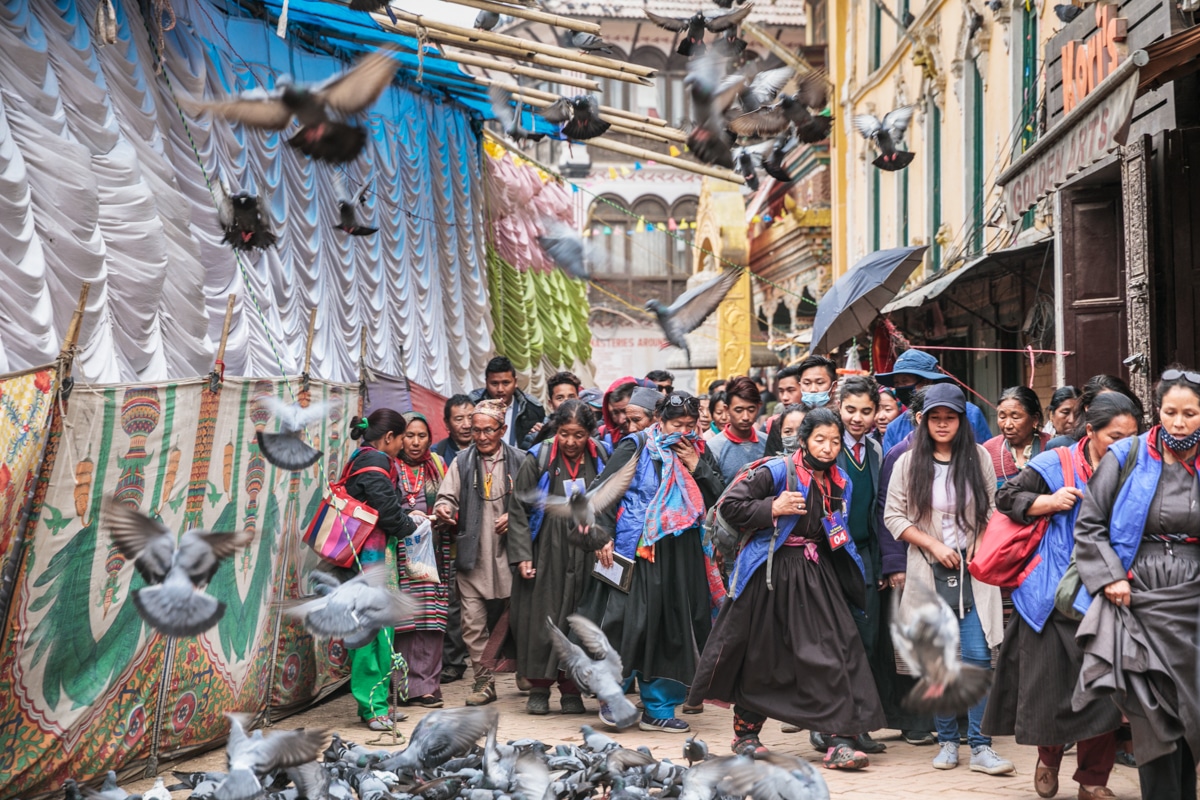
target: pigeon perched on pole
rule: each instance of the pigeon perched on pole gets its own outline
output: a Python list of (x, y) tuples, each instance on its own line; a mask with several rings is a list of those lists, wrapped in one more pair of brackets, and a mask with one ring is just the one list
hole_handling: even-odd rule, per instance
[(131, 598), (141, 617), (154, 629), (168, 636), (192, 636), (211, 629), (224, 614), (225, 604), (200, 590), (212, 579), (221, 562), (249, 544), (253, 538), (252, 531), (216, 532), (197, 529), (188, 530), (176, 544), (176, 535), (161, 523), (114, 499), (106, 502), (106, 525), (110, 531), (114, 545), (123, 556), (130, 560), (149, 586), (131, 592)]
[(725, 76), (725, 60), (712, 53), (696, 59), (689, 63), (684, 83), (691, 95), (694, 125), (687, 139), (688, 148), (700, 161), (733, 169), (733, 160), (729, 135), (726, 131), (725, 114), (744, 84), (745, 76), (738, 74)]
[(888, 112), (881, 121), (872, 114), (861, 114), (854, 117), (853, 122), (860, 135), (875, 145), (881, 154), (872, 162), (877, 168), (887, 171), (897, 171), (909, 165), (915, 157), (914, 153), (897, 149), (912, 118), (914, 111), (914, 106), (905, 106)]
[(654, 313), (667, 341), (674, 346), (684, 350), (690, 366), (690, 351), (685, 335), (695, 330), (713, 313), (741, 276), (741, 270), (729, 266), (719, 276), (683, 294), (669, 307), (654, 299), (647, 302), (646, 309)]
[(906, 708), (923, 713), (944, 714), (961, 713), (974, 706), (989, 690), (992, 675), (991, 670), (963, 663), (959, 654), (960, 642), (959, 622), (953, 610), (936, 592), (916, 582), (909, 582), (904, 591), (915, 593), (917, 602), (907, 615), (901, 614), (901, 603), (898, 596), (893, 599), (893, 620), (890, 626), (892, 639), (898, 654), (920, 680), (903, 701)]
[(340, 583), (328, 573), (315, 572), (309, 577), (324, 584), (328, 591), (314, 599), (287, 602), (285, 613), (303, 620), (307, 629), (318, 636), (343, 639), (347, 649), (352, 650), (364, 647), (373, 640), (381, 629), (394, 628), (413, 617), (417, 606), (409, 595), (388, 588), (388, 570), (382, 564), (366, 566), (362, 572), (344, 583)]
[(607, 706), (618, 728), (627, 728), (637, 723), (640, 715), (635, 705), (626, 697), (623, 687), (623, 667), (620, 656), (599, 627), (592, 621), (578, 614), (572, 614), (567, 618), (572, 631), (581, 642), (582, 646), (575, 644), (547, 617), (546, 621), (554, 651), (559, 659), (560, 668), (584, 691), (594, 695)]
[(231, 725), (226, 751), (229, 775), (217, 789), (216, 800), (255, 800), (264, 794), (263, 778), (275, 770), (297, 767), (317, 759), (328, 737), (324, 731), (300, 729), (276, 732), (266, 737), (260, 729), (247, 734), (245, 727), (249, 722), (249, 715), (226, 713)]
[(464, 707), (433, 711), (422, 718), (412, 730), (407, 748), (380, 762), (376, 768), (391, 772), (412, 774), (419, 770), (430, 770), (471, 751), (479, 740), (486, 735), (498, 714), (497, 710), (478, 707)]
[(699, 11), (687, 18), (676, 18), (660, 15), (644, 9), (647, 18), (656, 25), (664, 29), (675, 32), (685, 32), (678, 45), (676, 52), (682, 56), (702, 55), (705, 49), (704, 36), (706, 30), (715, 33), (733, 29), (741, 24), (753, 8), (753, 3), (748, 3), (740, 8), (732, 11)]
[(561, 269), (573, 278), (585, 281), (589, 279), (594, 268), (602, 266), (607, 261), (604, 249), (595, 243), (586, 239), (575, 229), (559, 220), (547, 217), (542, 220), (542, 225), (545, 232), (537, 237), (537, 242), (549, 258)]
[(256, 436), (261, 453), (268, 462), (275, 466), (288, 471), (299, 471), (311, 466), (322, 457), (323, 452), (305, 443), (301, 438), (305, 430), (314, 423), (325, 417), (331, 405), (327, 403), (314, 403), (304, 408), (297, 403), (287, 404), (274, 395), (267, 395), (258, 400), (259, 405), (264, 406), (279, 423), (280, 429), (276, 434), (261, 429)]
[(571, 38), (571, 42), (574, 47), (586, 53), (592, 53), (597, 52), (609, 55), (614, 53), (612, 47), (599, 36), (591, 33), (583, 32), (575, 32)]
[(367, 110), (393, 81), (397, 68), (394, 48), (380, 49), (363, 57), (350, 69), (321, 83), (305, 86), (281, 80), (279, 88), (270, 92), (260, 88), (243, 93), (234, 99), (209, 102), (179, 100), (186, 111), (205, 112), (255, 128), (274, 131), (284, 130), (295, 117), (301, 125), (301, 129), (287, 140), (289, 145), (310, 157), (333, 163), (349, 162), (357, 158), (365, 146), (367, 135), (362, 127), (348, 124), (344, 120)]
[(607, 475), (587, 493), (575, 491), (570, 497), (543, 496), (538, 492), (518, 495), (518, 499), (530, 506), (541, 506), (548, 517), (570, 518), (574, 525), (567, 535), (569, 543), (589, 551), (600, 549), (612, 538), (610, 532), (604, 531), (596, 526), (596, 517), (609, 507), (619, 502), (624, 496), (632, 482), (636, 469), (636, 459), (630, 461), (617, 472), (611, 475)]
[(1069, 23), (1083, 13), (1083, 8), (1072, 4), (1055, 4), (1054, 11), (1057, 17), (1064, 23)]

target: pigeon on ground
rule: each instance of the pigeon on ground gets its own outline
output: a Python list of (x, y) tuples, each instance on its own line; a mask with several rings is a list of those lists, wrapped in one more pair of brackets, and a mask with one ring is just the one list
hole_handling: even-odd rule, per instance
[(603, 40), (601, 36), (585, 32), (575, 32), (571, 38), (571, 42), (574, 47), (584, 52), (589, 53), (599, 52), (611, 56), (614, 52), (611, 46)]
[(905, 106), (888, 112), (881, 121), (872, 114), (857, 114), (853, 119), (854, 124), (860, 135), (875, 145), (881, 154), (872, 162), (877, 168), (887, 171), (897, 171), (909, 165), (915, 156), (914, 153), (897, 149), (912, 118), (914, 111), (914, 106)]
[(489, 31), (494, 30), (500, 21), (500, 15), (492, 11), (483, 10), (477, 15), (473, 25), (474, 29)]
[(514, 781), (515, 785), (513, 794), (526, 800), (554, 800), (556, 795), (553, 789), (550, 772), (545, 762), (534, 754), (528, 752), (523, 754), (517, 759), (514, 769)]
[(627, 728), (637, 723), (640, 715), (638, 709), (626, 696), (622, 684), (624, 677), (620, 655), (595, 623), (578, 614), (572, 614), (567, 618), (571, 629), (583, 646), (573, 643), (554, 623), (549, 616), (546, 621), (554, 651), (559, 660), (560, 668), (584, 691), (594, 695), (607, 706), (618, 728)]
[(571, 497), (543, 496), (538, 492), (519, 495), (518, 499), (530, 506), (542, 506), (546, 515), (559, 518), (570, 518), (575, 525), (568, 534), (569, 543), (589, 551), (600, 549), (612, 538), (609, 532), (596, 527), (596, 517), (623, 498), (631, 483), (636, 470), (636, 458), (632, 460), (615, 473), (606, 476), (587, 493), (573, 492)]
[(185, 532), (177, 545), (176, 535), (161, 523), (114, 499), (106, 503), (107, 522), (114, 544), (123, 556), (134, 561), (134, 565), (148, 585), (131, 593), (131, 598), (141, 617), (154, 629), (168, 636), (192, 636), (210, 629), (219, 621), (225, 610), (225, 604), (200, 590), (215, 574), (222, 560), (231, 556), (251, 542), (253, 532), (217, 532), (195, 529)]
[(336, 775), (316, 761), (310, 761), (296, 766), (287, 768), (286, 773), (298, 790), (298, 796), (307, 800), (357, 800), (354, 790), (340, 775)]
[(609, 750), (620, 746), (616, 740), (602, 733), (597, 732), (590, 726), (586, 725), (582, 725), (580, 729), (583, 739), (585, 748), (594, 753), (603, 753)]
[(686, 739), (683, 749), (683, 758), (688, 761), (689, 767), (696, 763), (708, 760), (710, 756), (709, 750), (707, 744), (702, 740), (693, 736)]
[(140, 800), (141, 795), (132, 795), (119, 786), (115, 771), (109, 770), (106, 778), (99, 789), (94, 789), (86, 786), (82, 788), (82, 797), (86, 800)]
[(338, 202), (339, 222), (332, 227), (352, 236), (366, 236), (378, 232), (378, 227), (371, 227), (360, 224), (358, 217), (358, 208), (364, 204), (369, 188), (369, 183), (365, 183), (355, 196), (350, 196), (340, 175), (338, 175), (339, 198)]
[(812, 114), (812, 109), (819, 111), (827, 106), (826, 79), (823, 73), (814, 73), (802, 79), (795, 95), (780, 95), (776, 101), (735, 117), (730, 121), (729, 126), (737, 135), (755, 138), (777, 135), (793, 127), (800, 142), (814, 143), (828, 138), (833, 119), (820, 114)]
[(734, 29), (741, 24), (753, 8), (753, 3), (748, 3), (735, 11), (700, 11), (687, 18), (676, 18), (663, 16), (647, 10), (643, 11), (649, 20), (660, 27), (673, 32), (685, 32), (679, 43), (676, 51), (679, 55), (688, 56), (703, 54), (705, 48), (704, 41), (705, 30), (716, 33)]
[(674, 346), (684, 350), (690, 366), (690, 350), (685, 336), (699, 327), (720, 304), (739, 279), (742, 272), (736, 268), (730, 267), (724, 269), (720, 275), (704, 284), (686, 292), (667, 308), (655, 298), (647, 302), (646, 309), (654, 313), (667, 341)]
[(367, 135), (363, 128), (349, 124), (343, 120), (362, 112), (374, 104), (394, 78), (397, 67), (393, 48), (382, 48), (363, 57), (350, 69), (321, 83), (306, 86), (283, 81), (276, 90), (254, 89), (232, 99), (210, 102), (181, 101), (187, 111), (206, 112), (259, 129), (277, 131), (286, 128), (294, 116), (302, 128), (287, 141), (289, 145), (312, 158), (334, 163), (348, 162), (356, 159), (365, 146)]
[(561, 97), (551, 105), (534, 112), (551, 123), (562, 125), (561, 132), (568, 139), (582, 141), (600, 136), (611, 127), (610, 123), (600, 118), (600, 105), (595, 95), (587, 94), (569, 98)]
[(229, 775), (217, 790), (216, 800), (254, 800), (264, 793), (263, 779), (274, 770), (296, 767), (316, 760), (328, 738), (324, 731), (300, 729), (264, 735), (260, 729), (247, 734), (245, 726), (249, 721), (248, 715), (226, 713), (231, 725), (226, 751)]
[(990, 670), (963, 663), (959, 654), (960, 640), (959, 621), (949, 605), (934, 591), (916, 582), (907, 584), (905, 591), (917, 593), (917, 602), (907, 617), (902, 616), (899, 597), (893, 598), (893, 620), (890, 627), (896, 650), (919, 680), (904, 700), (904, 705), (911, 710), (923, 713), (942, 714), (961, 713), (974, 706), (989, 690), (992, 674)]
[(63, 781), (61, 788), (64, 796), (64, 800), (82, 800), (82, 795), (78, 783), (72, 778), (68, 778)]
[(279, 423), (280, 429), (276, 434), (261, 430), (257, 432), (256, 437), (260, 450), (267, 461), (278, 468), (290, 471), (298, 471), (310, 467), (322, 457), (323, 452), (306, 444), (301, 438), (306, 428), (323, 418), (328, 412), (330, 403), (314, 403), (302, 408), (298, 403), (288, 404), (272, 394), (258, 399), (259, 404), (265, 406)]
[(499, 713), (495, 710), (478, 707), (464, 707), (433, 711), (422, 718), (413, 729), (406, 749), (380, 762), (377, 768), (400, 774), (432, 769), (455, 757), (467, 754), (486, 733)]
[(493, 113), (495, 117), (500, 124), (505, 135), (517, 142), (533, 141), (537, 142), (544, 138), (545, 134), (533, 132), (523, 127), (521, 120), (522, 114), (520, 104), (515, 108), (509, 105), (513, 99), (511, 92), (496, 86), (492, 86), (489, 91)]
[(274, 245), (277, 240), (261, 208), (259, 198), (243, 191), (232, 195), (223, 177), (214, 187), (217, 201), (218, 220), (224, 233), (222, 241), (232, 246), (235, 250), (248, 251), (267, 248)]
[(142, 796), (143, 800), (172, 800), (172, 794), (165, 786), (164, 778), (158, 777), (152, 789), (143, 792)]
[(733, 160), (729, 136), (726, 131), (724, 114), (736, 97), (746, 78), (738, 73), (725, 78), (725, 60), (712, 54), (692, 60), (683, 84), (689, 89), (694, 117), (694, 125), (687, 139), (688, 148), (700, 161), (733, 169)]
[(726, 791), (726, 783), (734, 773), (752, 768), (753, 760), (743, 756), (727, 756), (708, 760), (686, 770), (683, 776), (679, 800), (711, 800), (720, 795), (733, 794)]
[(545, 232), (537, 237), (537, 242), (549, 258), (561, 269), (573, 278), (584, 281), (589, 280), (593, 269), (603, 266), (607, 260), (605, 250), (595, 242), (586, 239), (575, 229), (556, 219), (547, 217), (542, 220), (542, 226)]
[(750, 795), (756, 800), (830, 800), (829, 788), (819, 773), (808, 761), (794, 756), (777, 753), (771, 753), (760, 759), (737, 765), (733, 768), (727, 786), (738, 796)]
[(774, 102), (779, 93), (794, 74), (794, 69), (785, 66), (779, 68), (759, 71), (755, 74), (747, 75), (747, 81), (738, 94), (738, 100), (744, 113), (752, 112), (763, 106)]
[[(285, 613), (303, 619), (308, 630), (318, 636), (343, 639), (347, 649), (352, 650), (363, 647), (374, 639), (381, 629), (393, 628), (412, 618), (416, 610), (416, 604), (408, 595), (388, 588), (388, 569), (380, 564), (365, 567), (362, 573), (343, 583), (339, 583), (326, 594), (313, 599), (290, 602), (285, 607)], [(327, 585), (337, 580), (327, 573), (313, 573), (312, 577)]]
[(1054, 11), (1057, 17), (1064, 23), (1069, 23), (1083, 13), (1083, 8), (1072, 4), (1055, 4)]

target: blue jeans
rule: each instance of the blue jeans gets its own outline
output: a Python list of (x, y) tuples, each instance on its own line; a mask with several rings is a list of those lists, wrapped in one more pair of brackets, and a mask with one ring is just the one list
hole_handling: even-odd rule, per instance
[(664, 678), (649, 680), (636, 671), (625, 682), (623, 687), (627, 692), (635, 677), (638, 682), (640, 696), (646, 716), (656, 720), (676, 718), (676, 708), (687, 701), (687, 686), (676, 681)]
[[(991, 670), (991, 653), (986, 641), (979, 618), (977, 608), (972, 608), (960, 622), (960, 633), (961, 647), (964, 663)], [(967, 736), (968, 744), (973, 748), (991, 744), (991, 738), (981, 734), (981, 724), (987, 704), (986, 694), (977, 704), (968, 710), (968, 727)], [(939, 743), (959, 741), (960, 735), (958, 719), (956, 715), (943, 716), (935, 715), (934, 719)]]

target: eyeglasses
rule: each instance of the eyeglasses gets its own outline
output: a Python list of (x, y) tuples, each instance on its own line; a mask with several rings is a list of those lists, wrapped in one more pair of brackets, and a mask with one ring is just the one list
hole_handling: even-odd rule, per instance
[(499, 432), (500, 428), (498, 427), (480, 428), (476, 427), (472, 427), (471, 432), (476, 435), (491, 436)]
[(1171, 369), (1162, 373), (1161, 377), (1163, 381), (1169, 382), (1181, 379), (1181, 378), (1194, 385), (1200, 385), (1200, 373), (1175, 369)]
[(671, 394), (667, 400), (667, 405), (673, 407), (678, 407), (683, 406), (689, 416), (697, 416), (699, 411), (699, 399), (695, 397), (685, 397), (678, 394)]

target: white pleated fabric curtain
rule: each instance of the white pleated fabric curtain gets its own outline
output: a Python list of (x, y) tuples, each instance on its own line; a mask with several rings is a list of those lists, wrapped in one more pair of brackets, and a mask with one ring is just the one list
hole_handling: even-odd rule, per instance
[[(343, 170), (352, 191), (368, 180), (372, 189), (359, 215), (381, 231), (373, 237), (349, 237), (332, 229), (337, 217), (336, 168), (297, 156), (281, 135), (251, 130), (219, 120), (182, 115), (172, 95), (211, 98), (264, 83), (286, 71), (302, 82), (320, 80), (345, 68), (345, 63), (299, 50), (258, 20), (231, 19), (205, 0), (172, 0), (178, 24), (165, 35), (164, 75), (157, 75), (152, 39), (136, 2), (117, 3), (118, 41), (101, 48), (92, 29), (96, 0), (9, 0), (0, 3), (0, 373), (54, 360), (84, 281), (92, 282), (76, 363), (75, 376), (89, 383), (152, 382), (206, 374), (212, 369), (229, 293), (238, 298), (225, 358), (227, 374), (266, 377), (301, 371), (310, 309), (318, 308), (311, 369), (316, 378), (356, 382), (362, 331), (367, 330), (367, 364), (385, 373), (400, 374), (445, 395), (477, 386), (493, 346), (484, 265), (479, 143), (461, 107), (399, 88), (390, 88), (370, 115), (368, 145), (363, 157)], [(267, 205), (279, 242), (274, 249), (241, 255), (242, 265), (222, 239), (208, 182), (223, 178), (237, 191), (256, 193)]]

